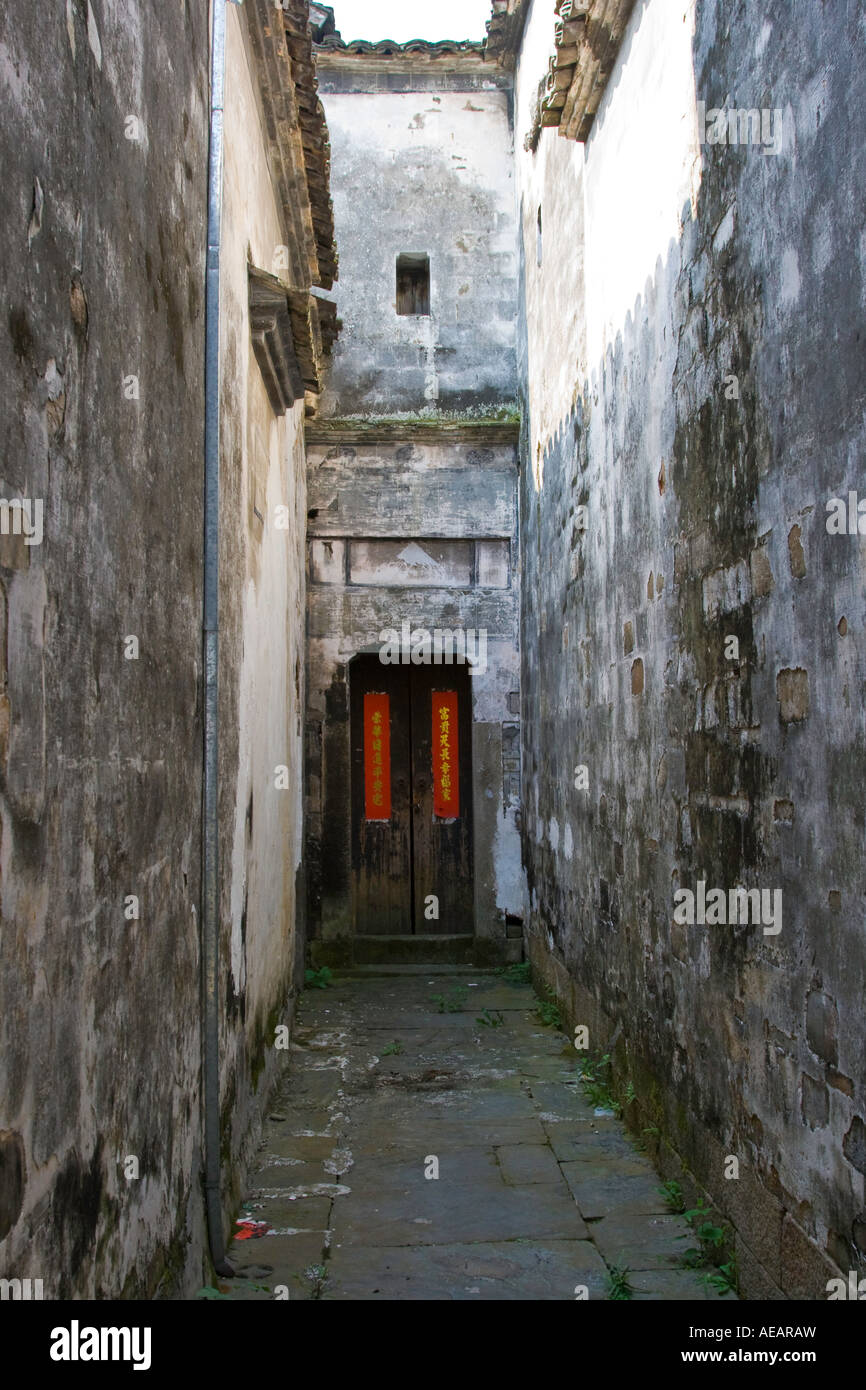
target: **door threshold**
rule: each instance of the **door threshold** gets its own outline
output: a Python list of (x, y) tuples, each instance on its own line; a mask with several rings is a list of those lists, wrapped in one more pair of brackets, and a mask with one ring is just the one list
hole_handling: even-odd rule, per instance
[(325, 964), (333, 968), (372, 965), (406, 965), (429, 964), (472, 966), (497, 965), (506, 962), (506, 948), (515, 944), (502, 939), (482, 938), (468, 934), (452, 935), (407, 935), (380, 936), (366, 935), (328, 941), (312, 941), (309, 947), (310, 961), (316, 969)]

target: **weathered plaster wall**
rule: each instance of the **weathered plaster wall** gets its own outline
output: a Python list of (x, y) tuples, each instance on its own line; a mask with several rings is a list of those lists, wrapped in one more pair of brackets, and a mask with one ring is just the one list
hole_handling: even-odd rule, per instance
[(382, 632), (409, 622), (412, 628), (486, 630), (486, 669), (472, 677), (476, 935), (492, 940), (501, 958), (506, 952), (506, 915), (522, 916), (523, 896), (518, 829), (517, 709), (518, 705), (516, 489), (516, 451), (513, 443), (439, 442), (432, 437), (414, 442), (410, 432), (400, 441), (309, 442), (308, 738), (307, 851), (311, 931), (327, 940), (351, 934), (349, 662), (358, 653), (380, 651)]
[[(320, 88), (331, 134), (336, 230), (340, 254), (340, 278), (335, 295), (343, 324), (321, 410), (327, 415), (380, 414), (424, 411), (479, 412), (514, 399), (516, 270), (513, 169), (507, 93), (494, 66), (487, 76), (479, 58), (475, 70), (462, 76), (432, 73), (424, 66), (384, 78), (374, 57), (360, 70), (320, 54)], [(431, 316), (401, 316), (396, 313), (396, 257), (403, 252), (427, 252), (430, 258)], [(380, 90), (380, 80), (395, 84)]]
[[(42, 1278), (45, 1297), (142, 1297), (191, 1287), (201, 1280), (199, 963), (200, 719), (203, 310), (208, 43), (206, 4), (155, 6), (72, 0), (48, 9), (13, 2), (0, 11), (0, 94), (5, 205), (0, 262), (4, 322), (0, 337), (0, 492), (6, 500), (24, 495), (45, 501), (43, 543), (26, 548), (20, 536), (0, 537), (2, 735), (0, 742), (0, 877), (0, 1276)], [(125, 659), (125, 638), (138, 637), (138, 659)], [(139, 1177), (124, 1176), (126, 1156), (138, 1159)], [(130, 896), (140, 900), (137, 921), (124, 916)]]
[[(749, 1296), (822, 1298), (834, 1265), (853, 1269), (864, 1254), (863, 918), (864, 538), (826, 533), (826, 502), (858, 487), (864, 448), (864, 150), (850, 115), (864, 103), (863, 15), (852, 7), (773, 3), (640, 0), (584, 151), (546, 130), (534, 157), (522, 145), (553, 39), (553, 2), (535, 0), (518, 75), (516, 143), (522, 218), (521, 386), (529, 412), (521, 480), (525, 858), (532, 899), (532, 959), (566, 999), (573, 1022), (589, 1024), (593, 1050), (613, 1040), (619, 1083), (634, 1082), (633, 1123), (660, 1128), (659, 1162), (673, 1176), (676, 1152), (732, 1225), (743, 1289)], [(674, 890), (707, 886), (782, 889), (782, 929), (674, 924)], [(697, 102), (772, 109), (773, 148), (699, 144)], [(542, 266), (536, 266), (536, 212), (542, 204)], [(725, 1155), (739, 1157), (740, 1179), (725, 1180)], [(588, 790), (575, 787), (577, 766), (587, 767)]]
[(302, 398), (284, 416), (275, 416), (252, 347), (248, 303), (248, 263), (270, 271), (287, 237), (267, 166), (257, 95), (240, 9), (227, 8), (225, 154), (221, 290), (222, 370), (220, 688), (220, 819), (222, 958), (226, 1012), (223, 1020), (221, 1084), (228, 1203), (258, 1142), (262, 1103), (289, 1053), (274, 1048), (276, 1025), (290, 1023), (295, 982), (302, 832), (305, 562), (305, 469)]

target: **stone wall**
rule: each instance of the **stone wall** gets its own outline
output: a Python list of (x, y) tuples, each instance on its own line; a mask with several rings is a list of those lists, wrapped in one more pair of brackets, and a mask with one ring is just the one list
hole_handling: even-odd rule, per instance
[(201, 756), (201, 590), (204, 286), (208, 83), (208, 8), (201, 4), (154, 7), (76, 1), (47, 10), (15, 2), (0, 13), (0, 92), (5, 203), (0, 259), (4, 323), (0, 336), (2, 497), (42, 499), (45, 535), (31, 547), (14, 535), (0, 536), (2, 924), (0, 928), (0, 1276), (42, 1278), (45, 1298), (143, 1296), (170, 1291), (201, 1278), (199, 933)]
[[(1, 336), (3, 498), (41, 501), (45, 535), (11, 534), (0, 510), (0, 812), (2, 887), (0, 946), (0, 1276), (42, 1279), (45, 1298), (182, 1296), (210, 1279), (202, 1206), (201, 870), (204, 305), (209, 84), (208, 7), (188, 4), (158, 15), (74, 0), (51, 18), (18, 4), (0, 18), (4, 164), (9, 206), (2, 251), (6, 330)], [(290, 1022), (303, 941), (302, 822), (305, 590), (305, 384), (312, 389), (320, 363), (310, 279), (329, 285), (334, 266), (327, 191), (327, 130), (316, 114), (309, 36), (291, 34), (291, 52), (266, 0), (227, 7), (221, 297), (220, 732), (221, 1093), (224, 1219), (230, 1224), (259, 1137), (261, 1113), (289, 1051), (274, 1048), (276, 1025)], [(294, 404), (276, 403), (259, 363), (250, 307), (250, 267), (284, 278), (283, 315), (299, 357)], [(304, 6), (295, 0), (279, 21), (305, 30)], [(268, 139), (271, 103), (284, 113), (278, 142)]]
[[(620, 1093), (634, 1085), (630, 1122), (658, 1136), (658, 1158), (667, 1176), (686, 1168), (731, 1226), (743, 1291), (750, 1297), (821, 1298), (830, 1274), (855, 1268), (864, 1251), (863, 935), (863, 537), (827, 533), (828, 501), (858, 487), (864, 443), (862, 187), (866, 154), (848, 114), (864, 102), (863, 17), (846, 7), (745, 3), (735, 13), (715, 0), (638, 0), (585, 146), (542, 129), (535, 153), (524, 145), (555, 38), (553, 0), (534, 0), (524, 40), (515, 100), (522, 276), (520, 350), (524, 419), (521, 480), (524, 859), (531, 893), (530, 951), (539, 974), (556, 984), (574, 1022), (590, 1026), (590, 1051), (613, 1048)], [(675, 892), (709, 888), (782, 890), (782, 916), (748, 925), (689, 925), (674, 921)], [(704, 143), (706, 111), (726, 105), (759, 114), (733, 117), (738, 143)], [(739, 1159), (739, 1179), (726, 1179), (727, 1155)]]

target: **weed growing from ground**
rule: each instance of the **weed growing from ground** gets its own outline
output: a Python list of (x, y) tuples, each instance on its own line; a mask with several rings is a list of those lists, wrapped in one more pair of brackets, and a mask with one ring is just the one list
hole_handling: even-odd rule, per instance
[(552, 989), (548, 986), (545, 991), (547, 996), (545, 999), (539, 999), (534, 1012), (543, 1026), (550, 1026), (557, 1030), (562, 1030), (562, 1020), (559, 1007)]
[(620, 1115), (622, 1107), (612, 1094), (610, 1087), (610, 1053), (595, 1059), (585, 1058), (578, 1065), (578, 1073), (586, 1098), (594, 1107), (612, 1111), (616, 1116)]
[(626, 1267), (624, 1268), (614, 1265), (609, 1270), (607, 1277), (607, 1283), (608, 1291), (607, 1296), (609, 1300), (631, 1300), (635, 1292), (629, 1281), (630, 1270)]
[(677, 1214), (683, 1213), (685, 1209), (685, 1200), (680, 1183), (672, 1179), (663, 1183), (658, 1190), (664, 1197), (669, 1210)]
[(468, 995), (468, 987), (463, 985), (455, 985), (448, 993), (437, 994), (430, 996), (430, 1001), (438, 1006), (438, 1013), (452, 1013), (461, 1011)]
[(325, 1287), (329, 1276), (326, 1266), (322, 1264), (308, 1266), (305, 1270), (304, 1275), (311, 1283), (314, 1298), (319, 1298)]
[(529, 984), (531, 979), (531, 967), (528, 961), (520, 963), (514, 963), (506, 967), (500, 967), (495, 973), (502, 976), (503, 979), (510, 983)]
[(325, 989), (331, 984), (332, 978), (332, 972), (329, 967), (324, 966), (317, 970), (308, 967), (305, 972), (305, 984), (307, 988), (312, 988)]
[(476, 1018), (476, 1022), (481, 1025), (495, 1028), (504, 1025), (504, 1017), (501, 1011), (494, 1011), (486, 1008), (482, 1010), (482, 1015)]
[[(682, 1261), (685, 1267), (695, 1269), (703, 1267), (711, 1263), (713, 1253), (719, 1251), (725, 1242), (725, 1231), (711, 1220), (711, 1210), (701, 1197), (696, 1206), (682, 1213), (685, 1219), (691, 1224), (694, 1233), (700, 1243), (698, 1247), (689, 1247), (683, 1254)], [(677, 1239), (686, 1239), (685, 1235)]]
[(723, 1296), (729, 1293), (738, 1293), (738, 1276), (735, 1259), (718, 1267), (713, 1271), (702, 1276), (702, 1280), (707, 1286)]

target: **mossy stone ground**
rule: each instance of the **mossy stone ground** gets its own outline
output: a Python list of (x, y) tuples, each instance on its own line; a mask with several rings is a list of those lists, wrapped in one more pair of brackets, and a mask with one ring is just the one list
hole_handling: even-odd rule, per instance
[[(690, 1228), (667, 1210), (652, 1163), (631, 1143), (619, 1119), (597, 1114), (584, 1097), (576, 1073), (577, 1055), (565, 1035), (539, 1025), (531, 987), (509, 983), (493, 972), (428, 966), (337, 975), (331, 988), (304, 993), (282, 1090), (270, 1109), (257, 1170), (241, 1217), (267, 1223), (268, 1235), (234, 1243), (229, 1254), (239, 1280), (221, 1283), (231, 1299), (480, 1300), (573, 1300), (582, 1286), (591, 1300), (608, 1298), (610, 1268), (628, 1266), (636, 1299), (674, 1300), (715, 1298), (696, 1271), (681, 1268)], [(453, 1012), (439, 1012), (434, 993), (463, 1004)], [(479, 1023), (485, 1009), (504, 1020), (497, 1026)]]

